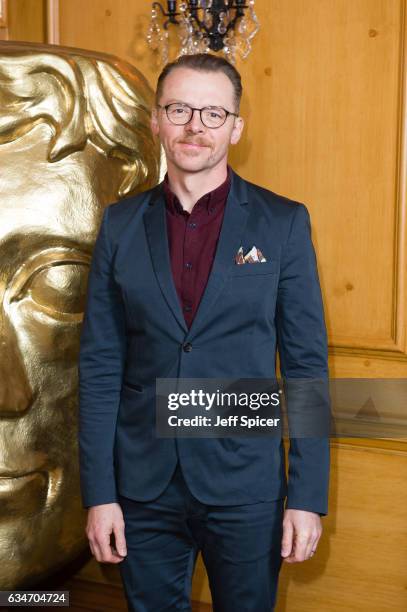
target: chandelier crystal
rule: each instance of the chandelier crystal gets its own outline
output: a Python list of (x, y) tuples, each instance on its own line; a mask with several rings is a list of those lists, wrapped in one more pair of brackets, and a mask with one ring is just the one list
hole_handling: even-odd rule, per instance
[(147, 35), (147, 40), (150, 46), (160, 57), (162, 65), (169, 61), (169, 29), (171, 25), (177, 27), (179, 43), (178, 55), (215, 52), (221, 52), (233, 65), (237, 58), (247, 59), (252, 47), (252, 40), (259, 29), (260, 25), (254, 9), (255, 0), (167, 0), (167, 10), (158, 2), (152, 3), (151, 20)]

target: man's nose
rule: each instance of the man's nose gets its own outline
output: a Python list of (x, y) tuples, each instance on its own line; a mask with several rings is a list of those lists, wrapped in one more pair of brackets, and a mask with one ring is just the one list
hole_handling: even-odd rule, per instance
[(185, 125), (186, 130), (195, 133), (204, 131), (205, 128), (201, 121), (200, 112), (199, 110), (193, 110), (192, 112), (192, 116), (189, 122)]

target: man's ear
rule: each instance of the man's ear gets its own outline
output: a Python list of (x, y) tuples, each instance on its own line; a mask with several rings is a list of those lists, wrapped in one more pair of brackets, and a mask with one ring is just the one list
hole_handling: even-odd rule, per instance
[(154, 135), (157, 136), (159, 135), (158, 114), (158, 110), (157, 107), (153, 107), (151, 115), (150, 124), (151, 130)]
[(230, 139), (230, 143), (233, 145), (238, 143), (242, 134), (244, 126), (244, 119), (240, 116), (235, 119), (235, 120)]

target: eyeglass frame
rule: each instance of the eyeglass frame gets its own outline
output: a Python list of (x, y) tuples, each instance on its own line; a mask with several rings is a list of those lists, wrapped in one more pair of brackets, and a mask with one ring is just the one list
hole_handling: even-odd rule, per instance
[[(207, 106), (200, 108), (195, 108), (185, 103), (177, 102), (173, 102), (166, 105), (155, 104), (159, 109), (165, 109), (166, 115), (169, 121), (172, 125), (185, 126), (192, 121), (195, 111), (199, 111), (200, 119), (203, 126), (209, 129), (218, 129), (224, 125), (230, 115), (237, 117), (239, 117), (239, 114), (229, 111), (223, 107), (219, 106)], [(175, 104), (182, 105), (188, 107), (192, 112), (190, 119), (184, 123), (179, 124), (173, 123), (169, 117), (167, 108)], [(202, 111), (210, 108), (217, 108), (223, 110), (226, 114), (224, 122), (218, 126), (208, 126), (203, 122), (202, 117)]]

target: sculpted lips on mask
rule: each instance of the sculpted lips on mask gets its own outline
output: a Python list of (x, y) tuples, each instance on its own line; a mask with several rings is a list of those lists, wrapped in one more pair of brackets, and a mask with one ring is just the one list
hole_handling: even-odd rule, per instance
[(12, 510), (22, 512), (34, 512), (45, 503), (47, 497), (48, 483), (48, 475), (46, 471), (40, 470), (14, 471), (1, 467), (0, 470), (0, 514), (8, 513)]

